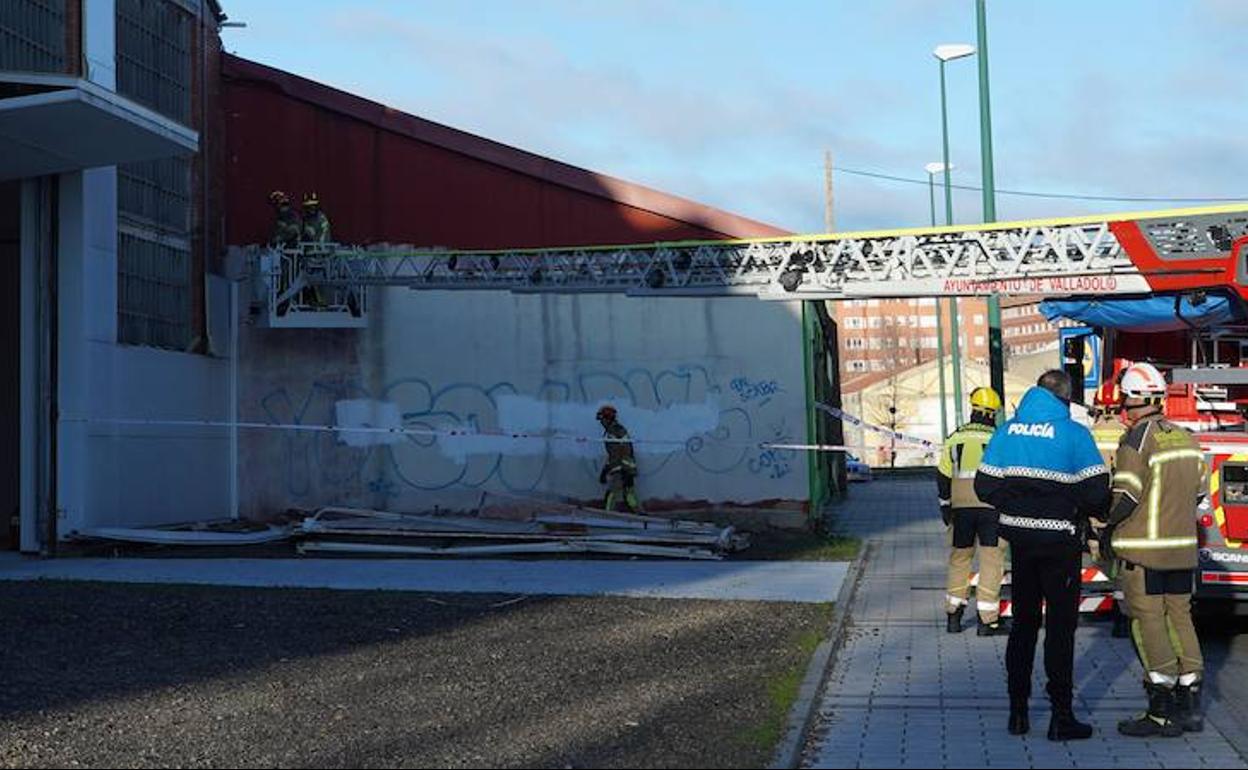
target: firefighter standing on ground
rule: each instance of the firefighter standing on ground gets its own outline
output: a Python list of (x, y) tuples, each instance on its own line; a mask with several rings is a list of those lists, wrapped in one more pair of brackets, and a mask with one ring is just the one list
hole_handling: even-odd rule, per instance
[(1000, 528), (1011, 549), (1014, 618), (1006, 653), (1010, 707), (1007, 730), (1017, 736), (1029, 732), (1028, 710), (1036, 643), (1043, 616), (1046, 635), (1044, 656), (1052, 714), (1048, 732), (1049, 740), (1085, 739), (1092, 735), (1092, 727), (1077, 720), (1072, 712), (1074, 639), (1077, 624), (1084, 522), (1107, 509), (1110, 488), (1109, 477), (1089, 429), (1071, 419), (1069, 402), (1072, 390), (1071, 377), (1061, 370), (1047, 371), (1025, 395), (1012, 418), (995, 432), (977, 473), (974, 488), (979, 498), (997, 508)]
[(604, 442), (607, 460), (600, 474), (599, 482), (609, 485), (603, 508), (612, 512), (621, 495), (629, 509), (635, 513), (641, 513), (641, 508), (635, 489), (637, 467), (631, 442), (627, 431), (617, 418), (617, 411), (613, 406), (605, 405), (599, 409), (596, 416), (604, 431)]
[(962, 632), (962, 615), (968, 603), (970, 569), (977, 540), (979, 555), (979, 581), (976, 590), (976, 606), (979, 622), (976, 634), (984, 636), (1006, 633), (1009, 629), (1000, 620), (999, 594), (1003, 571), (1004, 547), (999, 538), (997, 512), (977, 497), (974, 490), (974, 479), (986, 446), (996, 428), (996, 416), (1002, 405), (1000, 396), (991, 388), (979, 387), (970, 394), (971, 420), (949, 436), (941, 449), (937, 479), (941, 516), (949, 530), (951, 548), (947, 576), (946, 612), (948, 633)]
[(1163, 375), (1149, 363), (1129, 366), (1122, 378), (1123, 409), (1129, 427), (1116, 452), (1112, 503), (1100, 542), (1110, 544), (1111, 555), (1121, 561), (1121, 580), (1129, 610), (1132, 635), (1144, 670), (1149, 709), (1139, 717), (1119, 722), (1118, 732), (1132, 737), (1169, 736), (1203, 729), (1199, 701), (1203, 662), (1189, 608), (1197, 559), (1196, 507), (1205, 490), (1208, 472), (1204, 457), (1192, 434), (1162, 416), (1167, 387)]
[[(1102, 384), (1094, 397), (1095, 418), (1091, 430), (1098, 449), (1107, 468), (1114, 469), (1116, 451), (1127, 429), (1121, 418), (1120, 396), (1117, 385), (1111, 381)], [(1096, 539), (1090, 541), (1093, 559), (1112, 583), (1114, 599), (1112, 637), (1125, 638), (1130, 634), (1125, 605), (1125, 598), (1121, 588), (1116, 562), (1104, 553)], [(1092, 518), (1092, 527), (1098, 531), (1104, 527), (1104, 522)]]

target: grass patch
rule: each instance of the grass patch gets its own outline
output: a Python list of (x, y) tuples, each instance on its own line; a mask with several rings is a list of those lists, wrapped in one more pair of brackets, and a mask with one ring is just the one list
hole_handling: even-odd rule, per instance
[(800, 688), (813, 654), (826, 635), (831, 623), (835, 605), (828, 603), (820, 607), (819, 628), (801, 632), (793, 642), (798, 660), (773, 675), (765, 683), (768, 702), (768, 712), (764, 721), (745, 730), (742, 734), (742, 742), (756, 749), (772, 752), (784, 733), (790, 712), (798, 697)]
[(756, 560), (829, 561), (850, 561), (856, 557), (861, 541), (856, 538), (834, 536), (808, 531), (772, 530), (751, 535), (751, 546), (739, 554), (737, 558)]

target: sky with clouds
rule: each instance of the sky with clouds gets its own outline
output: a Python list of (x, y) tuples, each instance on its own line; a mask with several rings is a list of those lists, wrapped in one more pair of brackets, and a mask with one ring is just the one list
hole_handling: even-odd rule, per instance
[[(248, 26), (223, 30), (225, 49), (427, 118), (559, 160), (643, 184), (797, 231), (823, 231), (824, 150), (831, 150), (837, 166), (919, 179), (941, 153), (939, 71), (931, 49), (940, 43), (975, 42), (975, 0), (631, 0), (615, 2), (580, 0), (223, 0), (230, 18)], [(1248, 198), (1248, 0), (987, 0), (995, 181), (998, 189), (1159, 198)], [(835, 180), (836, 228), (843, 230), (925, 225), (930, 219), (928, 187), (837, 173)], [(951, 154), (955, 184), (980, 184), (977, 63), (970, 57), (947, 64)], [(998, 194), (998, 220), (1159, 208), (1188, 203), (1054, 200)], [(979, 191), (954, 191), (955, 222), (976, 222), (982, 217)]]

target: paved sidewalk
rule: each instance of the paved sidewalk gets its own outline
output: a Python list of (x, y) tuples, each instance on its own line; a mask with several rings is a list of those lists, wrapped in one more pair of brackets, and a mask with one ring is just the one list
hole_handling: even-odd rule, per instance
[[(1005, 730), (1008, 707), (1004, 665), (1005, 637), (977, 638), (973, 626), (958, 636), (945, 633), (942, 609), (946, 555), (932, 480), (882, 480), (853, 487), (851, 502), (842, 513), (837, 529), (868, 540), (870, 549), (861, 582), (851, 606), (847, 636), (827, 680), (817, 724), (803, 760), (803, 767), (1125, 767), (1248, 767), (1240, 755), (1208, 719), (1204, 733), (1169, 739), (1127, 739), (1116, 734), (1116, 721), (1141, 709), (1143, 696), (1138, 665), (1128, 640), (1111, 638), (1108, 623), (1084, 622), (1076, 634), (1076, 714), (1095, 725), (1096, 732), (1091, 740), (1056, 744), (1045, 739), (1049, 714), (1044, 691), (1042, 640), (1038, 652), (1031, 710), (1032, 732), (1024, 738), (1011, 737)], [(1207, 704), (1208, 715), (1222, 724), (1233, 724), (1217, 702)]]
[(835, 601), (848, 567), (846, 562), (761, 562), (739, 561), (697, 562), (594, 560), (523, 561), (497, 560), (344, 559), (63, 558), (50, 560), (28, 559), (15, 554), (0, 554), (0, 581), (59, 580), (262, 587), (549, 595), (607, 596), (818, 603)]

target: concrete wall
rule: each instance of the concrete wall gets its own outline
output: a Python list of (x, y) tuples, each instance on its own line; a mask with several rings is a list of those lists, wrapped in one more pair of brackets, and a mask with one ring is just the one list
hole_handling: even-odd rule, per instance
[(62, 175), (60, 187), (58, 266), (58, 406), (59, 410), (57, 495), (60, 535), (96, 526), (140, 526), (229, 517), (231, 460), (228, 429), (159, 425), (120, 425), (113, 419), (228, 421), (230, 414), (228, 359), (116, 344), (117, 298), (116, 172), (112, 167)]
[(616, 404), (637, 445), (641, 496), (656, 507), (696, 501), (750, 503), (807, 500), (807, 463), (800, 451), (759, 449), (762, 440), (801, 443), (807, 439), (799, 306), (746, 299), (644, 299), (599, 295), (563, 296), (373, 290), (368, 330), (288, 330), (245, 327), (241, 346), (240, 419), (276, 425), (402, 427), (410, 430), (569, 434), (590, 437), (585, 441), (513, 438), (509, 435), (450, 436), (245, 430), (241, 438), (240, 479), (243, 515), (265, 517), (291, 507), (345, 504), (413, 511), (475, 508), (483, 491), (521, 499), (535, 495), (600, 500), (601, 430), (593, 418), (599, 404)]

